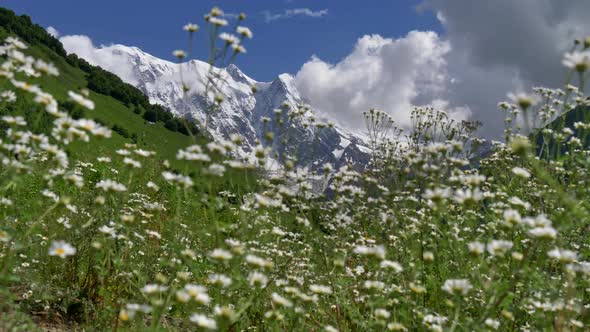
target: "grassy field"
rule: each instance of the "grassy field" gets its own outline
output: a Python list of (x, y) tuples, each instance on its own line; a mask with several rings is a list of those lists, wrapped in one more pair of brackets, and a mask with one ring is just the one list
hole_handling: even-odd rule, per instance
[[(25, 49), (18, 40), (6, 39), (2, 52), (0, 177), (0, 330), (15, 331), (57, 330), (102, 331), (429, 331), (584, 331), (590, 323), (590, 189), (590, 152), (584, 143), (590, 123), (582, 122), (547, 125), (570, 108), (583, 109), (586, 95), (569, 84), (564, 90), (539, 89), (499, 105), (507, 114), (506, 142), (496, 143), (474, 169), (472, 159), (480, 142), (471, 123), (452, 123), (444, 112), (416, 108), (412, 115), (415, 126), (402, 145), (399, 137), (387, 137), (377, 122), (389, 117), (379, 111), (366, 112), (370, 137), (383, 138), (374, 142), (372, 160), (363, 172), (327, 167), (322, 175), (286, 165), (273, 176), (254, 176), (232, 152), (237, 146), (230, 142), (209, 142), (203, 137), (195, 140), (147, 122), (110, 96), (80, 93), (85, 84), (84, 74), (38, 44)], [(69, 116), (61, 105), (73, 101), (87, 118), (100, 120), (106, 127)], [(23, 53), (54, 63), (61, 75), (33, 78), (48, 71), (48, 64), (23, 59)], [(138, 135), (137, 145), (106, 128), (117, 124)], [(519, 129), (524, 113), (546, 130), (528, 132)], [(330, 182), (329, 195), (311, 191), (311, 183), (319, 179)], [(581, 64), (590, 66), (587, 48), (575, 51)], [(543, 117), (547, 105), (562, 105), (558, 113)], [(43, 91), (55, 96), (59, 111), (47, 112), (51, 99)], [(39, 84), (41, 91), (8, 79), (13, 73), (19, 81)], [(537, 145), (550, 144), (556, 150), (545, 154)], [(260, 163), (268, 151), (257, 147)], [(209, 20), (214, 32), (221, 21)], [(85, 109), (92, 100), (95, 110)]]

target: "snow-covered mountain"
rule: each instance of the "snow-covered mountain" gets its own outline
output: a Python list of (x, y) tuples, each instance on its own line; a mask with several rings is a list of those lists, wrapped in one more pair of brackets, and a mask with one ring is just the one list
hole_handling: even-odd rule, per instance
[[(274, 137), (272, 145), (278, 156), (286, 149), (288, 154), (297, 157), (299, 165), (312, 167), (328, 162), (337, 167), (350, 163), (357, 166), (365, 164), (368, 159), (368, 149), (361, 138), (337, 126), (326, 126), (319, 129), (317, 123), (325, 123), (326, 119), (321, 119), (310, 109), (304, 112), (300, 106), (304, 104), (304, 100), (297, 90), (292, 76), (288, 74), (279, 75), (273, 82), (258, 82), (247, 76), (236, 66), (232, 64), (225, 68), (213, 68), (204, 62), (193, 60), (180, 64), (163, 60), (150, 55), (137, 48), (120, 45), (114, 45), (98, 49), (98, 56), (117, 60), (118, 66), (103, 68), (113, 72), (129, 83), (135, 85), (147, 95), (152, 103), (161, 104), (177, 116), (198, 121), (206, 126), (211, 135), (217, 139), (227, 139), (233, 134), (239, 134), (245, 142), (239, 153), (245, 156), (250, 155), (258, 142), (267, 143), (266, 136), (269, 131), (273, 132)], [(225, 99), (216, 110), (211, 111), (217, 90)], [(294, 117), (288, 115), (299, 110), (304, 113)], [(214, 82), (216, 89), (207, 84), (208, 78)], [(187, 94), (183, 90), (183, 84), (189, 87)]]

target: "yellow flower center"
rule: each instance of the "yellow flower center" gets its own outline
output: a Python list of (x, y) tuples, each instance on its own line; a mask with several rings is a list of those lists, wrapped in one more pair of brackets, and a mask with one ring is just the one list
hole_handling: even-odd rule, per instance
[(126, 310), (122, 310), (119, 315), (119, 317), (122, 321), (126, 321), (129, 320), (129, 316)]

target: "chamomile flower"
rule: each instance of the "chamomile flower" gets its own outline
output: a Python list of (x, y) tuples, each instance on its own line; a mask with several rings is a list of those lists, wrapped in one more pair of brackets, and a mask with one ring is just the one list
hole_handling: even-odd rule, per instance
[(183, 30), (188, 32), (191, 33), (197, 32), (199, 30), (199, 26), (197, 24), (189, 23), (183, 26)]
[(523, 93), (510, 93), (509, 92), (508, 97), (511, 101), (513, 103), (523, 110), (526, 110), (533, 106), (534, 106), (539, 102), (539, 98), (535, 95), (531, 95)]
[(228, 24), (227, 20), (216, 17), (210, 17), (209, 19), (208, 17), (208, 22), (209, 22), (214, 25), (219, 26), (219, 27), (228, 25)]
[(190, 316), (190, 321), (194, 323), (198, 326), (204, 329), (211, 330), (216, 330), (217, 328), (217, 323), (215, 319), (207, 317), (206, 315), (198, 314), (195, 313)]
[(226, 33), (224, 32), (219, 35), (219, 38), (223, 40), (229, 45), (231, 45), (236, 44), (240, 42), (239, 38), (232, 34)]
[(239, 26), (236, 28), (236, 32), (240, 35), (245, 38), (252, 38), (253, 36), (252, 32), (249, 28), (241, 26)]
[(452, 295), (455, 294), (463, 295), (464, 296), (468, 294), (468, 293), (473, 287), (469, 281), (470, 280), (464, 279), (447, 279), (442, 287), (442, 290)]
[(574, 52), (569, 52), (564, 55), (563, 62), (562, 60), (563, 65), (580, 73), (586, 72), (590, 67), (590, 51), (572, 51)]
[(548, 257), (549, 257), (562, 263), (571, 263), (577, 261), (577, 253), (573, 251), (564, 249), (563, 249), (556, 248), (551, 250), (547, 253)]
[(10, 240), (10, 236), (6, 231), (0, 230), (0, 242), (4, 242), (5, 243), (9, 241)]
[(527, 179), (531, 176), (530, 172), (523, 168), (519, 167), (516, 167), (512, 168), (512, 173), (517, 176), (522, 178)]
[(90, 110), (94, 110), (95, 106), (94, 102), (88, 99), (82, 95), (71, 91), (68, 91), (68, 95), (70, 98), (72, 100), (78, 104)]
[(75, 255), (77, 249), (70, 244), (64, 241), (53, 241), (49, 249), (49, 255), (52, 256), (58, 256), (61, 258), (65, 258), (69, 256)]
[(491, 318), (487, 318), (484, 322), (485, 325), (492, 329), (496, 330), (498, 329), (500, 325), (500, 321)]
[(264, 274), (259, 272), (251, 272), (248, 277), (249, 284), (252, 286), (263, 288), (267, 286), (268, 281), (268, 277)]
[(176, 50), (172, 52), (173, 56), (174, 56), (178, 59), (181, 60), (185, 58), (187, 56), (185, 51), (181, 50)]
[(487, 250), (491, 255), (496, 256), (502, 256), (509, 251), (513, 247), (513, 243), (511, 241), (501, 240), (493, 240), (487, 244)]
[(150, 295), (151, 294), (160, 293), (164, 292), (168, 290), (168, 287), (163, 285), (157, 284), (147, 284), (141, 289), (143, 293)]
[(102, 189), (103, 191), (107, 192), (111, 191), (116, 192), (123, 192), (127, 190), (126, 186), (110, 179), (105, 179), (107, 180), (103, 180), (99, 181), (96, 185), (96, 188)]
[(271, 299), (274, 304), (285, 307), (292, 307), (293, 305), (293, 303), (288, 299), (282, 296), (275, 292), (274, 291), (271, 295)]
[(553, 227), (549, 226), (543, 226), (541, 227), (535, 227), (528, 231), (528, 235), (533, 238), (551, 239), (550, 240), (557, 238), (557, 232)]
[(231, 46), (234, 51), (234, 53), (246, 53), (246, 48), (240, 44), (232, 44)]
[(309, 287), (312, 292), (318, 294), (330, 294), (332, 293), (332, 289), (330, 286), (320, 285), (310, 285), (310, 287)]

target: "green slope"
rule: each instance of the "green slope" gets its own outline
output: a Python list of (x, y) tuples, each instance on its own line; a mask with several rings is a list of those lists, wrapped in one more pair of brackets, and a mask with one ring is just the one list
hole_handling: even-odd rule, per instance
[[(137, 145), (143, 148), (156, 151), (161, 158), (173, 161), (177, 150), (192, 143), (191, 137), (166, 129), (162, 123), (152, 124), (143, 119), (141, 115), (135, 113), (125, 105), (114, 98), (90, 91), (90, 98), (96, 105), (95, 110), (85, 112), (85, 117), (94, 119), (112, 128), (116, 125), (127, 130), (130, 135), (137, 134)], [(58, 101), (60, 105), (67, 101), (67, 94), (69, 90), (76, 91), (87, 86), (87, 82), (83, 71), (70, 65), (61, 57), (44, 45), (31, 45), (26, 54), (53, 62), (61, 72), (59, 77), (45, 77), (36, 81), (44, 90), (52, 94)], [(132, 139), (123, 137), (114, 131), (112, 139), (102, 141), (103, 145), (96, 150), (84, 151), (85, 155), (89, 152), (93, 154), (99, 153), (103, 149), (111, 150), (115, 147), (120, 147), (125, 143), (133, 143)], [(206, 141), (204, 137), (197, 137), (196, 142), (201, 143)], [(5, 30), (0, 33), (0, 37), (4, 38), (7, 34)], [(31, 103), (28, 107), (35, 107)]]
[[(561, 115), (543, 128), (552, 130), (555, 133), (561, 133), (564, 128), (572, 129), (573, 137), (580, 139), (581, 146), (586, 147), (590, 146), (590, 137), (587, 130), (580, 134), (575, 125), (578, 121), (585, 124), (590, 121), (590, 108), (587, 106), (579, 106)], [(571, 152), (572, 147), (568, 144), (569, 140), (569, 136), (565, 136), (559, 141), (555, 139), (554, 135), (549, 135), (543, 134), (543, 130), (536, 132), (533, 138), (537, 145), (537, 154), (542, 157), (546, 158), (550, 156), (558, 159), (563, 157), (564, 153), (569, 151)]]
[[(25, 53), (52, 63), (59, 69), (60, 73), (58, 77), (47, 76), (33, 81), (45, 91), (53, 95), (61, 106), (68, 103), (67, 91), (78, 91), (83, 88), (88, 88), (90, 92), (89, 98), (95, 102), (95, 109), (91, 111), (75, 106), (75, 111), (87, 118), (93, 119), (113, 129), (113, 137), (99, 141), (94, 140), (89, 143), (74, 143), (67, 150), (75, 159), (92, 162), (99, 156), (111, 155), (127, 143), (132, 143), (143, 149), (156, 152), (156, 157), (162, 161), (168, 160), (173, 168), (190, 171), (190, 165), (175, 159), (178, 150), (193, 144), (205, 145), (210, 139), (198, 133), (192, 136), (167, 128), (167, 121), (174, 120), (177, 126), (191, 125), (191, 131), (196, 132), (194, 124), (186, 124), (172, 117), (158, 105), (150, 105), (141, 91), (123, 82), (113, 74), (91, 65), (73, 55), (67, 56), (60, 42), (51, 36), (41, 27), (32, 23), (27, 16), (17, 16), (9, 10), (0, 7), (0, 39), (4, 39), (8, 36), (16, 36), (24, 41), (29, 47)], [(19, 92), (18, 101), (11, 112), (24, 115), (28, 122), (49, 129), (51, 118), (43, 114), (43, 110), (25, 93)], [(241, 170), (228, 170), (225, 177), (217, 180), (212, 190), (228, 188), (241, 191), (253, 185), (252, 176), (246, 177)], [(113, 90), (124, 90), (123, 97), (118, 99), (91, 90), (102, 84)], [(146, 113), (144, 109), (153, 107), (160, 120), (155, 123), (145, 120), (141, 113)], [(90, 73), (100, 74), (100, 83), (89, 84)], [(0, 80), (0, 89), (10, 86), (6, 80)], [(194, 181), (199, 184), (199, 178), (193, 172)], [(137, 115), (137, 108), (142, 112)], [(7, 110), (0, 110), (1, 115)]]

